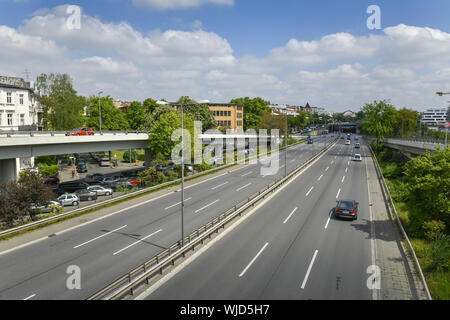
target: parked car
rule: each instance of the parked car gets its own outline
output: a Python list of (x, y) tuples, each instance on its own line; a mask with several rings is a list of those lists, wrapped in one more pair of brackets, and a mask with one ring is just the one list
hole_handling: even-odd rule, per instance
[(334, 208), (335, 217), (340, 218), (340, 217), (351, 218), (356, 221), (358, 214), (358, 207), (359, 203), (354, 200), (339, 200), (335, 209)]
[(66, 132), (66, 136), (84, 136), (88, 135), (88, 136), (96, 134), (92, 128), (87, 127), (83, 127), (81, 128), (76, 128), (71, 131)]
[(54, 213), (58, 211), (57, 207), (62, 207), (61, 203), (56, 201), (50, 201), (44, 206), (37, 206), (33, 205), (31, 209), (36, 212), (39, 213), (48, 213), (52, 212)]
[(96, 185), (95, 185), (87, 188), (88, 191), (94, 192), (98, 195), (96, 196), (108, 196), (112, 194), (113, 192), (114, 191), (110, 188), (106, 188), (102, 186)]
[(63, 206), (75, 206), (79, 205), (80, 201), (80, 200), (76, 194), (71, 193), (67, 193), (62, 195), (57, 199), (59, 203)]
[(86, 173), (88, 170), (85, 162), (79, 162), (76, 167), (77, 168), (77, 172), (82, 173)]
[(100, 185), (105, 186), (111, 187), (110, 186), (119, 182), (122, 180), (119, 176), (109, 176), (107, 177), (102, 177), (104, 178), (98, 181)]
[(86, 189), (77, 190), (75, 193), (79, 198), (82, 201), (87, 201), (96, 200), (97, 198), (97, 193), (94, 191), (89, 191), (86, 187)]
[(45, 184), (54, 185), (52, 184), (57, 184), (61, 181), (60, 180), (57, 176), (48, 176), (44, 178), (42, 182)]
[(73, 193), (77, 190), (84, 189), (88, 187), (89, 185), (88, 183), (81, 181), (74, 181), (72, 182), (67, 182), (59, 184), (57, 190), (56, 190), (58, 195), (64, 194), (65, 193)]
[(102, 167), (109, 167), (110, 165), (110, 163), (109, 158), (102, 158), (100, 161), (99, 166)]
[(362, 156), (359, 154), (355, 154), (353, 160), (356, 161), (362, 161)]
[(105, 178), (105, 175), (98, 173), (95, 173), (91, 174), (87, 174), (84, 180), (89, 184), (97, 184)]

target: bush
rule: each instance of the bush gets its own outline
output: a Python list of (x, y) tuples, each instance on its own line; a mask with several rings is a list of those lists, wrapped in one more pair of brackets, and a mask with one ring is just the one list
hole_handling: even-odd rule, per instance
[(403, 171), (401, 167), (395, 163), (390, 163), (385, 165), (382, 171), (385, 178), (392, 179), (398, 178), (402, 176), (403, 175)]
[(57, 165), (57, 161), (54, 156), (41, 156), (35, 158), (35, 165), (38, 166), (40, 165), (47, 166)]
[(439, 220), (430, 220), (432, 221), (427, 221), (422, 224), (425, 232), (425, 236), (430, 240), (435, 240), (439, 234), (444, 232), (445, 228), (445, 223)]
[(395, 202), (407, 202), (409, 199), (409, 195), (410, 195), (409, 191), (408, 186), (406, 183), (401, 180), (395, 180), (389, 181), (388, 179), (387, 183), (390, 189), (390, 191), (391, 195)]
[(199, 165), (198, 165), (195, 167), (197, 171), (201, 172), (209, 170), (213, 168), (214, 168), (214, 166), (209, 164), (203, 163)]
[(430, 269), (434, 271), (441, 272), (447, 272), (450, 268), (450, 238), (446, 235), (442, 233), (438, 233), (435, 239), (432, 243), (430, 255), (431, 257)]
[(53, 165), (49, 166), (39, 166), (39, 170), (41, 177), (56, 176), (58, 176), (59, 169), (58, 165)]
[(136, 160), (138, 156), (136, 151), (132, 149), (130, 154), (130, 150), (128, 150), (124, 152), (123, 157), (124, 162), (132, 162), (132, 163), (136, 162)]
[(168, 170), (166, 173), (167, 179), (170, 181), (175, 180), (179, 178), (179, 174), (176, 172), (172, 170)]

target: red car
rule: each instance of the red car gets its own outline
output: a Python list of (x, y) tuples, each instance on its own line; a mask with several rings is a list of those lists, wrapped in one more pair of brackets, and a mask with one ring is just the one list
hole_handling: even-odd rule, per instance
[(88, 127), (81, 127), (83, 128), (78, 128), (74, 129), (70, 132), (66, 132), (66, 136), (85, 136), (94, 135), (95, 133), (93, 129)]

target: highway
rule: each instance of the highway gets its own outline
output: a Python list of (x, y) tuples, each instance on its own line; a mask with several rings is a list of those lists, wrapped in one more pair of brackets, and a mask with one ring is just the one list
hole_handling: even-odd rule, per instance
[[(17, 249), (0, 253), (0, 299), (85, 299), (122, 275), (179, 240), (181, 236), (180, 192), (167, 194), (154, 200), (141, 203), (106, 217)], [(191, 186), (185, 190), (185, 235), (190, 233), (259, 190), (284, 174), (284, 155), (280, 154), (280, 169), (276, 176), (260, 176), (260, 164), (249, 165)], [(299, 145), (289, 150), (287, 160), (288, 171), (292, 170), (299, 164), (306, 161), (311, 155), (334, 139), (330, 136), (316, 138), (314, 145)], [(79, 266), (81, 274), (81, 288), (73, 290), (67, 289), (66, 282), (70, 275), (67, 271), (69, 266)]]
[[(366, 146), (361, 149), (353, 149), (353, 141), (351, 146), (344, 145), (344, 140), (340, 140), (326, 154), (267, 202), (262, 205), (237, 226), (226, 231), (206, 250), (190, 263), (169, 275), (167, 280), (156, 284), (139, 297), (146, 299), (185, 299), (190, 300), (217, 299), (230, 300), (263, 299), (338, 299), (373, 299), (373, 292), (367, 288), (366, 282), (370, 275), (366, 273), (368, 267), (373, 264), (370, 224), (369, 198), (364, 155), (370, 154)], [(337, 199), (353, 199), (359, 202), (359, 215), (356, 221), (338, 220), (331, 213)], [(363, 162), (350, 161), (350, 157), (355, 153), (362, 153)]]

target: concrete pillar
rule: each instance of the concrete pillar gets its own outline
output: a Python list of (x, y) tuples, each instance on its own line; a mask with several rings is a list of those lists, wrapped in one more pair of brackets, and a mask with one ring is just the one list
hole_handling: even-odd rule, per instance
[(0, 183), (6, 183), (10, 181), (17, 181), (18, 177), (18, 169), (19, 171), (18, 163), (17, 159), (6, 159), (4, 160), (0, 160)]
[(151, 149), (147, 148), (145, 150), (145, 161), (144, 165), (148, 167), (149, 166), (151, 165), (151, 157), (150, 150)]

